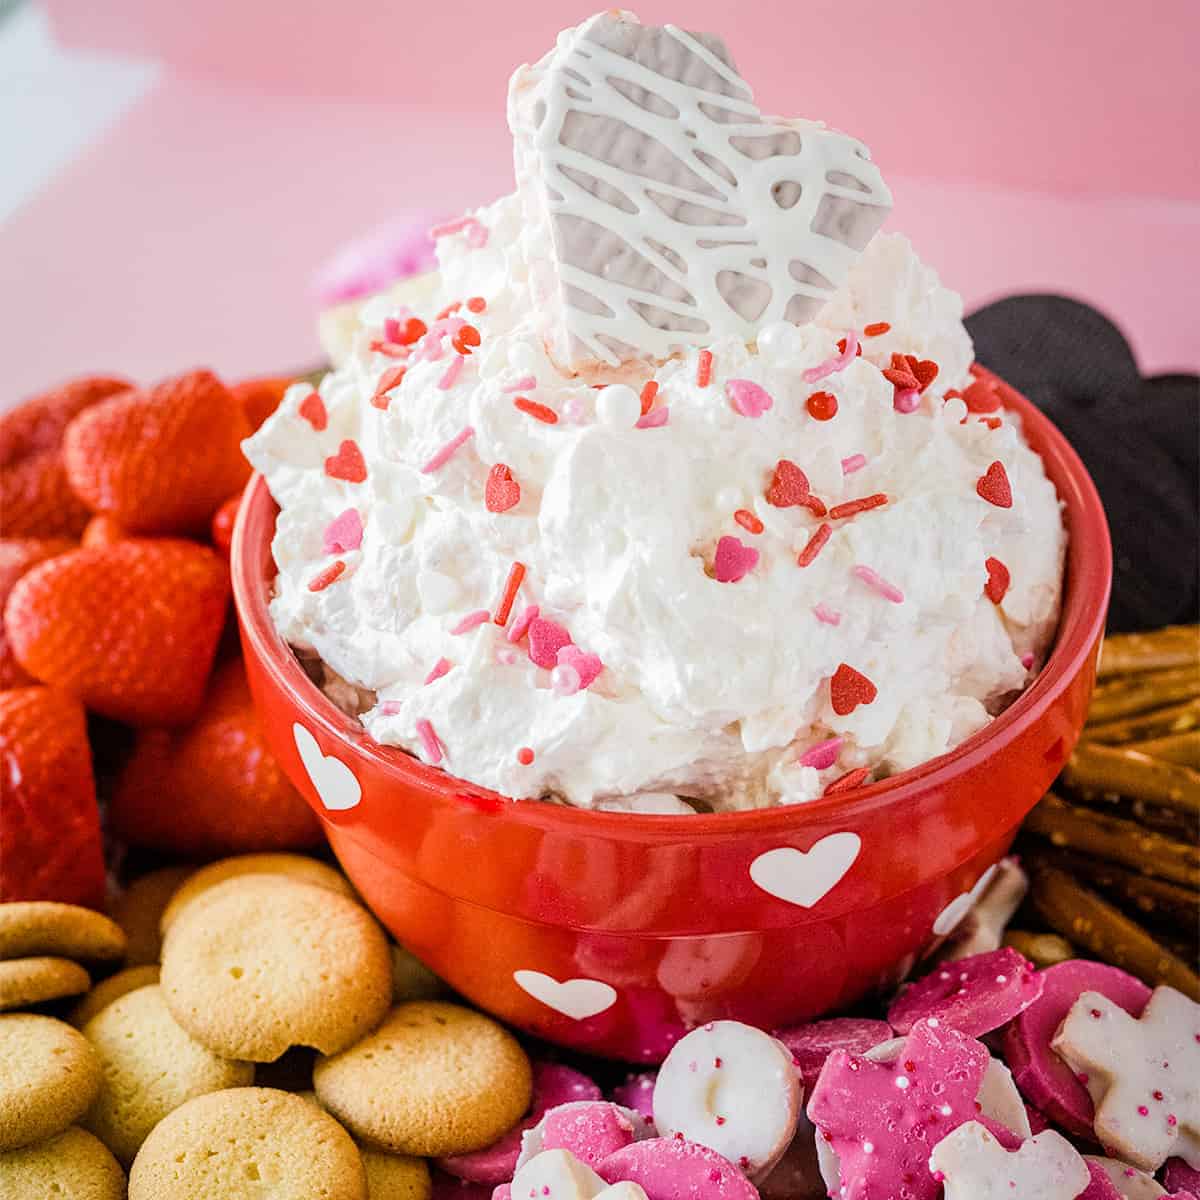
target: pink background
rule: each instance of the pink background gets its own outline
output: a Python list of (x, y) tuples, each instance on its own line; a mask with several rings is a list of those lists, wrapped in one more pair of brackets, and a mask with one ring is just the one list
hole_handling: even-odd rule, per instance
[[(119, 122), (0, 227), (0, 279), (10, 282), (4, 320), (19, 393), (78, 368), (123, 369), (144, 378), (203, 361), (231, 374), (301, 365), (317, 357), (309, 282), (320, 263), (347, 238), (406, 209), (458, 210), (512, 186), (503, 92), (512, 67), (547, 50), (559, 28), (587, 15), (592, 6), (531, 0), (503, 5), (387, 5), (361, 0), (208, 0), (204, 2), (50, 0), (55, 33), (65, 45), (163, 60), (161, 80)], [(1194, 153), (1200, 77), (1190, 60), (1200, 42), (1200, 6), (1189, 0), (1102, 4), (1057, 0), (1010, 0), (1005, 5), (928, 0), (892, 5), (856, 0), (655, 2), (640, 5), (641, 17), (722, 32), (764, 109), (826, 120), (865, 139), (896, 193), (892, 222), (972, 305), (1014, 290), (1063, 290), (1104, 308), (1128, 331), (1146, 371), (1200, 367), (1196, 312), (1200, 310), (1200, 157)]]

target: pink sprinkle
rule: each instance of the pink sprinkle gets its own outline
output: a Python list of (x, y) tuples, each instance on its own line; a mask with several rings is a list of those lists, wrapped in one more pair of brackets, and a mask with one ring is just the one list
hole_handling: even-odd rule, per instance
[(851, 330), (846, 334), (844, 351), (803, 372), (802, 379), (807, 383), (815, 383), (846, 368), (854, 359), (858, 353), (859, 339), (857, 331)]
[(451, 635), (456, 636), (464, 634), (489, 621), (491, 615), (489, 610), (483, 609), (474, 611), (461, 619), (450, 631)]
[(471, 247), (476, 249), (483, 248), (487, 243), (489, 239), (489, 231), (482, 223), (475, 221), (466, 231), (466, 240)]
[(443, 676), (450, 670), (452, 665), (448, 659), (441, 657), (437, 661), (424, 680), (424, 685), (427, 686)]
[(905, 596), (897, 587), (883, 578), (871, 568), (863, 565), (856, 565), (852, 570), (853, 574), (866, 585), (892, 603), (899, 604), (903, 602)]
[(323, 553), (327, 555), (349, 552), (360, 548), (363, 534), (363, 527), (361, 517), (357, 509), (349, 508), (331, 521), (323, 532)]
[(462, 232), (471, 246), (477, 248), (487, 244), (488, 236), (488, 229), (474, 217), (469, 215), (465, 215), (458, 218), (434, 226), (429, 229), (429, 237), (435, 240)]
[(416, 721), (416, 731), (421, 741), (427, 760), (433, 764), (441, 763), (444, 753), (444, 748), (429, 719), (422, 718)]
[(467, 426), (434, 454), (421, 469), (422, 473), (434, 473), (440, 470), (450, 459), (475, 433), (473, 427)]
[(896, 411), (905, 414), (909, 414), (917, 410), (920, 404), (920, 392), (916, 389), (905, 389), (907, 390), (896, 391), (893, 398), (893, 406)]
[(1147, 1106), (1143, 1105), (1139, 1105), (1137, 1110), (1140, 1115), (1145, 1116), (1149, 1116), (1149, 1110)]
[(579, 673), (574, 667), (567, 664), (560, 664), (554, 668), (551, 674), (551, 686), (555, 694), (559, 696), (571, 696), (581, 690), (581, 682)]
[(720, 538), (717, 544), (713, 564), (714, 576), (719, 583), (738, 582), (757, 565), (760, 556), (757, 550), (747, 546), (736, 537), (727, 535)]
[(529, 642), (528, 653), (530, 660), (540, 667), (552, 670), (558, 665), (558, 651), (571, 643), (570, 634), (562, 625), (539, 616), (532, 621), (529, 627)]
[(812, 746), (797, 759), (799, 765), (820, 770), (825, 770), (834, 765), (843, 742), (842, 737), (834, 737)]
[(407, 306), (402, 306), (397, 316), (384, 318), (383, 331), (385, 340), (390, 343), (400, 343), (404, 335), (404, 329), (400, 320), (413, 316), (413, 311)]
[(725, 385), (725, 393), (732, 406), (740, 415), (750, 418), (758, 418), (773, 406), (773, 398), (764, 388), (750, 379), (730, 379)]
[(379, 705), (378, 712), (383, 716), (393, 716), (398, 714), (403, 708), (402, 702), (396, 701), (386, 701)]
[(835, 626), (840, 625), (841, 613), (827, 606), (824, 602), (820, 602), (813, 608), (813, 612), (817, 619), (823, 623)]
[(868, 460), (864, 454), (860, 453), (841, 459), (841, 464), (843, 475), (849, 475), (858, 471), (866, 466)]
[(463, 355), (455, 354), (436, 386), (441, 390), (448, 390), (455, 384), (461, 372), (465, 359)]
[(570, 666), (579, 676), (579, 689), (587, 689), (605, 667), (598, 654), (583, 651), (575, 644), (568, 644), (558, 650), (556, 658), (558, 666)]
[(1033, 666), (1034, 662), (1034, 656), (1032, 652), (1027, 652), (1026, 654), (1022, 655), (1020, 661), (1023, 667), (1027, 670)]
[(535, 377), (531, 375), (527, 375), (522, 377), (514, 382), (503, 387), (501, 392), (508, 394), (535, 389), (537, 386), (537, 381)]
[(527, 606), (510, 627), (507, 633), (507, 638), (510, 643), (517, 643), (523, 638), (533, 620), (539, 616), (540, 608), (536, 603)]
[(666, 425), (669, 419), (669, 405), (653, 409), (639, 418), (635, 424), (637, 429), (657, 428)]

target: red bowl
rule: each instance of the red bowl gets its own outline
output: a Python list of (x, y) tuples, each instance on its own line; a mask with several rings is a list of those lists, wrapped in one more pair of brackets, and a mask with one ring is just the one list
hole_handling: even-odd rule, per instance
[(1005, 405), (1021, 415), (1029, 442), (1041, 454), (1062, 502), (1069, 538), (1063, 612), (1054, 649), (1034, 683), (996, 721), (943, 757), (852, 793), (794, 806), (713, 815), (651, 816), (581, 810), (529, 800), (510, 801), (376, 742), (316, 689), (269, 620), (267, 592), (275, 571), (270, 548), (277, 511), (262, 478), (254, 478), (241, 505), (232, 547), (234, 589), (250, 684), (274, 754), (321, 819), (343, 868), (383, 923), (438, 974), (479, 1006), (540, 1037), (590, 1052), (635, 1061), (659, 1060), (686, 1029), (708, 1020), (729, 1017), (772, 1028), (834, 1010), (901, 976), (969, 903), (973, 887), (1008, 848), (1022, 819), (1048, 787), (1078, 739), (1090, 696), (1111, 582), (1111, 549), (1102, 503), (1081, 461), (1051, 422), (1023, 397), (1004, 387)]

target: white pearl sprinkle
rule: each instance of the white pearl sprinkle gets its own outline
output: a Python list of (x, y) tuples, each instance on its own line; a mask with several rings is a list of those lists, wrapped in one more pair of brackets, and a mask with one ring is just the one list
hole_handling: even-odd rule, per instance
[(630, 387), (620, 384), (614, 384), (601, 389), (596, 398), (596, 409), (599, 419), (607, 425), (617, 428), (629, 428), (635, 425), (641, 414), (641, 403), (638, 394)]
[(910, 1081), (907, 1076), (901, 1075), (897, 1077), (895, 1082), (897, 1087), (903, 1090), (908, 1089), (910, 1085)]

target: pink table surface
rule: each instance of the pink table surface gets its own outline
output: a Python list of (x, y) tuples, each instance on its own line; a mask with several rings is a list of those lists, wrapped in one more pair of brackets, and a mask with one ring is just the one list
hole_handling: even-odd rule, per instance
[[(121, 370), (145, 380), (203, 362), (231, 376), (303, 365), (318, 357), (309, 282), (317, 266), (347, 238), (407, 208), (458, 210), (511, 187), (510, 149), (499, 108), (485, 120), (470, 113), (403, 111), (376, 98), (337, 98), (264, 92), (236, 79), (170, 72), (123, 120), (0, 227), (0, 279), (4, 287), (3, 346), (9, 399), (81, 370)], [(1146, 372), (1200, 367), (1199, 310), (1200, 204), (1187, 187), (1177, 197), (1129, 194), (1123, 177), (1113, 176), (1111, 192), (1040, 192), (1016, 185), (929, 178), (915, 162), (884, 164), (896, 198), (890, 227), (903, 230), (971, 307), (1011, 291), (1050, 290), (1076, 295), (1111, 314), (1129, 334)]]

